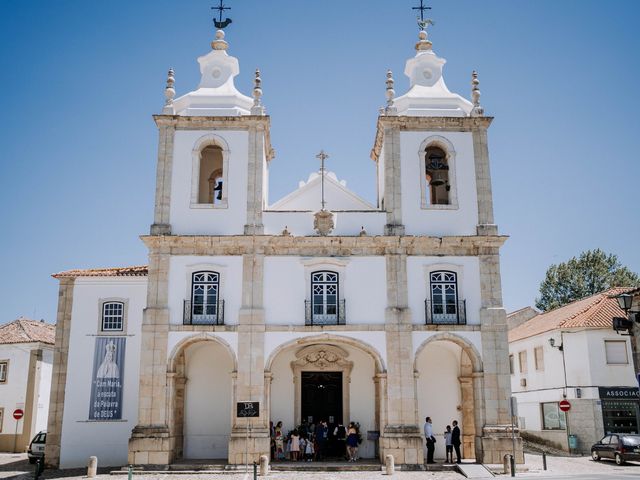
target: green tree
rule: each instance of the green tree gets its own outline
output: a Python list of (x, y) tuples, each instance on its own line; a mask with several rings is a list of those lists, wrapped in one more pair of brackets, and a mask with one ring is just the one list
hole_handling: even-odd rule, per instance
[(640, 277), (619, 262), (618, 257), (612, 254), (607, 254), (599, 249), (582, 252), (578, 258), (574, 257), (568, 261), (552, 265), (548, 268), (545, 278), (540, 285), (540, 297), (536, 299), (536, 307), (544, 312), (614, 287), (635, 287), (640, 286)]

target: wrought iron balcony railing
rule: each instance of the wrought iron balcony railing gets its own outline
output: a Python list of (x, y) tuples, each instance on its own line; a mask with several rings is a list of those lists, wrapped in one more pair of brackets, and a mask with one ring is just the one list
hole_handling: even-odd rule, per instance
[(466, 300), (460, 300), (456, 303), (445, 304), (439, 303), (434, 303), (430, 300), (426, 299), (425, 302), (425, 316), (427, 325), (466, 325)]
[(184, 300), (183, 321), (183, 325), (224, 325), (224, 300), (218, 299), (217, 304), (211, 305), (194, 304), (189, 300)]
[(343, 299), (338, 301), (338, 304), (330, 304), (318, 303), (314, 304), (311, 300), (305, 300), (305, 325), (309, 326), (316, 325), (345, 325), (345, 300)]

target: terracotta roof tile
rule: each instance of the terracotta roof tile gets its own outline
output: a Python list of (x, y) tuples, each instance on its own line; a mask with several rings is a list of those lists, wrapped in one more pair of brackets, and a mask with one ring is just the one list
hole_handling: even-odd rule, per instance
[(141, 266), (119, 267), (111, 268), (89, 269), (76, 269), (60, 272), (52, 275), (52, 277), (57, 278), (95, 277), (112, 277), (135, 276), (147, 276), (148, 272), (148, 267), (146, 264)]
[(0, 344), (10, 344), (40, 342), (53, 345), (55, 342), (55, 325), (46, 323), (43, 321), (30, 320), (22, 317), (14, 321), (0, 326)]
[(510, 342), (526, 338), (550, 331), (562, 328), (591, 328), (595, 329), (612, 328), (612, 317), (625, 317), (625, 312), (619, 307), (615, 297), (632, 289), (626, 288), (613, 288), (608, 290), (541, 314), (512, 329), (508, 336)]

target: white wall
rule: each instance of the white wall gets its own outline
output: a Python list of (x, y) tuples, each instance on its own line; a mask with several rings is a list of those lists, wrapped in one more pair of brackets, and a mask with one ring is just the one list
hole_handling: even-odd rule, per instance
[(242, 256), (171, 256), (170, 261), (168, 287), (168, 300), (170, 312), (170, 323), (179, 325), (183, 324), (184, 300), (190, 300), (191, 295), (192, 273), (201, 270), (211, 270), (220, 273), (220, 295), (224, 302), (224, 323), (230, 325), (238, 323), (238, 313), (241, 306), (242, 284)]
[[(334, 212), (334, 229), (330, 235), (356, 236), (360, 233), (363, 226), (368, 235), (383, 235), (386, 222), (386, 213), (377, 211), (354, 211), (350, 212)], [(280, 235), (285, 228), (294, 236), (313, 236), (318, 234), (314, 229), (314, 212), (293, 212), (265, 211), (263, 215), (264, 232), (268, 235)]]
[(213, 342), (208, 341), (195, 343), (185, 351), (186, 380), (184, 414), (185, 418), (184, 431), (184, 458), (193, 459), (226, 459), (228, 455), (228, 442), (231, 429), (232, 381), (233, 362), (228, 353), (223, 347)]
[[(478, 221), (476, 185), (472, 134), (468, 132), (400, 132), (401, 163), (402, 219), (407, 235), (428, 235), (435, 236), (458, 235), (475, 235)], [(425, 154), (420, 148), (425, 139), (434, 135), (444, 137), (452, 143), (456, 151), (455, 162), (455, 168), (449, 172), (450, 177), (455, 174), (458, 208), (454, 210), (437, 210), (421, 208), (421, 188), (420, 179), (425, 175), (421, 170), (420, 157)]]
[[(126, 464), (129, 437), (133, 428), (137, 423), (140, 355), (140, 335), (143, 310), (146, 304), (147, 277), (100, 278), (79, 278), (75, 281), (69, 342), (68, 367), (62, 431), (60, 466), (64, 468), (85, 466), (89, 456), (97, 455), (101, 466), (117, 466)], [(89, 412), (95, 338), (99, 330), (100, 315), (99, 302), (101, 298), (119, 298), (128, 299), (124, 385), (123, 398), (123, 413), (121, 421), (89, 421)]]
[(38, 388), (38, 394), (35, 430), (37, 432), (47, 429), (48, 415), (50, 395), (53, 358), (53, 346), (48, 346), (43, 348), (42, 360), (40, 363), (40, 384)]
[(430, 285), (429, 271), (442, 270), (456, 271), (458, 279), (458, 300), (466, 300), (467, 324), (480, 325), (479, 312), (481, 307), (479, 261), (477, 257), (421, 257), (409, 256), (407, 260), (407, 278), (409, 305), (411, 309), (413, 323), (420, 324), (426, 324), (425, 311), (425, 300), (430, 297), (429, 291)]
[[(2, 427), (1, 435), (14, 435), (16, 431), (16, 422), (13, 418), (12, 413), (16, 408), (25, 409), (25, 404), (27, 384), (29, 370), (30, 350), (36, 346), (35, 344), (2, 344), (0, 347), (0, 361), (9, 361), (6, 383), (0, 384), (0, 408), (4, 408), (4, 417)], [(20, 420), (18, 426), (18, 433), (21, 434), (24, 424), (24, 420)]]
[[(170, 220), (173, 234), (217, 235), (243, 234), (246, 219), (248, 152), (248, 131), (194, 131), (176, 130), (174, 140), (174, 152), (171, 191)], [(191, 208), (192, 175), (198, 175), (198, 172), (192, 172), (192, 152), (200, 138), (212, 133), (226, 141), (230, 152), (228, 165), (227, 186), (228, 208)]]

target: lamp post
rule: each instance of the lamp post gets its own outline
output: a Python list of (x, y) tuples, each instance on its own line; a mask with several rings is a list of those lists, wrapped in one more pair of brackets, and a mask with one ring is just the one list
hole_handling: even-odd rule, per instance
[[(640, 310), (632, 310), (634, 295), (630, 293), (624, 293), (616, 297), (619, 307), (626, 313), (627, 319), (618, 318), (614, 318), (614, 328), (617, 332), (620, 327), (628, 330), (632, 349), (632, 356), (634, 372), (638, 383), (638, 387), (640, 390)], [(640, 295), (640, 289), (633, 292)]]

